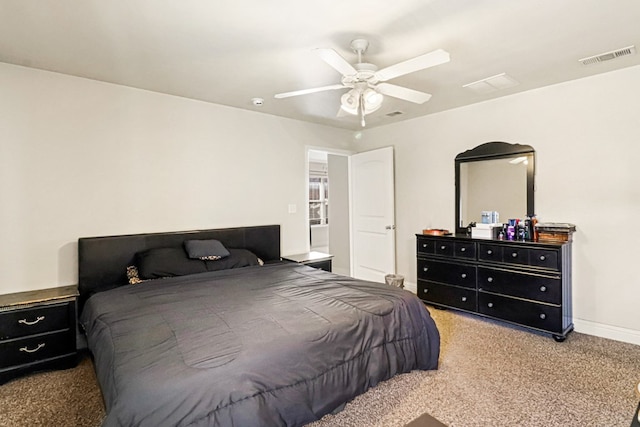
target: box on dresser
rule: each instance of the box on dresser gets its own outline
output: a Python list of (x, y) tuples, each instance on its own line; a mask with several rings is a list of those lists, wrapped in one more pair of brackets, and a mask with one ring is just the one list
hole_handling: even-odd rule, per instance
[(74, 367), (77, 363), (76, 333), (77, 329), (76, 305), (78, 293), (77, 287), (73, 285), (63, 287), (0, 295), (0, 384), (24, 374), (46, 369), (60, 369)]
[(417, 262), (418, 296), (424, 301), (435, 306), (457, 309), (516, 324), (551, 334), (558, 341), (563, 341), (573, 328), (571, 302), (571, 242), (544, 243), (474, 239), (466, 236), (436, 237), (417, 234)]

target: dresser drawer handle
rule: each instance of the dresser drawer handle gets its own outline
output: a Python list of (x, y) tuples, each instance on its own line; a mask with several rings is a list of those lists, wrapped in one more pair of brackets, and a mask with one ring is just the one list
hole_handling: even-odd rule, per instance
[(19, 349), (19, 351), (30, 353), (34, 353), (45, 347), (45, 345), (44, 343), (40, 343), (35, 349), (28, 349), (26, 346)]
[(462, 273), (461, 275), (461, 279), (462, 277), (463, 279), (467, 277), (466, 273)]
[(490, 255), (493, 253), (492, 250), (487, 250), (487, 254)]
[(548, 289), (544, 286), (541, 286), (540, 289), (541, 292), (544, 292)]
[(462, 297), (461, 300), (462, 302), (466, 302), (467, 301), (467, 297)]
[(512, 255), (513, 258), (515, 258), (519, 255), (518, 254), (517, 252), (513, 252)]
[(445, 250), (446, 248), (445, 244), (444, 246), (443, 244), (440, 248), (441, 250)]
[(31, 326), (32, 325), (34, 325), (45, 319), (45, 316), (39, 316), (33, 321), (27, 321), (26, 319), (22, 319), (18, 320), (18, 323), (20, 323)]
[(423, 267), (423, 271), (426, 272), (427, 272), (429, 268), (427, 267)]
[(492, 308), (493, 307), (493, 303), (489, 303), (488, 302), (487, 307)]
[(424, 294), (428, 293), (428, 289), (425, 288), (423, 291), (423, 293), (426, 293)]
[(427, 244), (425, 243), (424, 242), (422, 246), (424, 247), (422, 248), (425, 248), (427, 247)]
[(542, 261), (543, 261), (547, 258), (543, 255), (542, 255), (538, 258)]
[(544, 319), (542, 320), (546, 319), (546, 315), (543, 313), (539, 315), (540, 319)]
[(492, 277), (488, 277), (487, 280), (487, 282), (491, 283), (492, 281), (493, 283), (493, 278)]
[(465, 252), (466, 250), (467, 249), (463, 247), (462, 249), (461, 247), (461, 252)]

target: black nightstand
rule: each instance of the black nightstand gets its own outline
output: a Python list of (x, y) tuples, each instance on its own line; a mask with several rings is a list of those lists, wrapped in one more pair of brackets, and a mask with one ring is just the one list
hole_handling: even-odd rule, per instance
[(76, 341), (77, 321), (76, 308), (78, 293), (76, 285), (63, 287), (0, 295), (0, 384), (24, 374), (45, 369), (61, 369), (73, 367), (77, 364), (77, 354)]
[(281, 258), (284, 260), (306, 265), (315, 268), (321, 269), (330, 272), (332, 271), (332, 261), (333, 255), (314, 251), (310, 252), (284, 256)]

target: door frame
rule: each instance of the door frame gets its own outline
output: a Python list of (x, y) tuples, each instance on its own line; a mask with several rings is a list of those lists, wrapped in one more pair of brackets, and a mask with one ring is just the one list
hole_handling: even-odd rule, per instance
[[(348, 158), (355, 152), (348, 150), (307, 145), (305, 147), (305, 214), (305, 221), (306, 227), (310, 229), (309, 218), (309, 174), (310, 170), (309, 165), (309, 151), (315, 151), (323, 152), (330, 154), (344, 156)], [(349, 252), (351, 253), (353, 249), (351, 239), (351, 212), (349, 212)], [(306, 241), (306, 249), (308, 252), (311, 248), (310, 233)], [(351, 199), (351, 188), (350, 175), (347, 183), (349, 190), (349, 199)]]

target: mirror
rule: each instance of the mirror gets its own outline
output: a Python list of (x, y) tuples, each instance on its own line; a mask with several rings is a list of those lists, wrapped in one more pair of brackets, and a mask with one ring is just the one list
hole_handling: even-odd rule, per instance
[(534, 215), (534, 193), (535, 151), (530, 145), (512, 144), (501, 142), (489, 142), (458, 154), (455, 159), (456, 201), (456, 233), (466, 233), (468, 224), (472, 222), (482, 223), (482, 211), (499, 212), (499, 222), (504, 223), (513, 218), (524, 219), (525, 215)]

